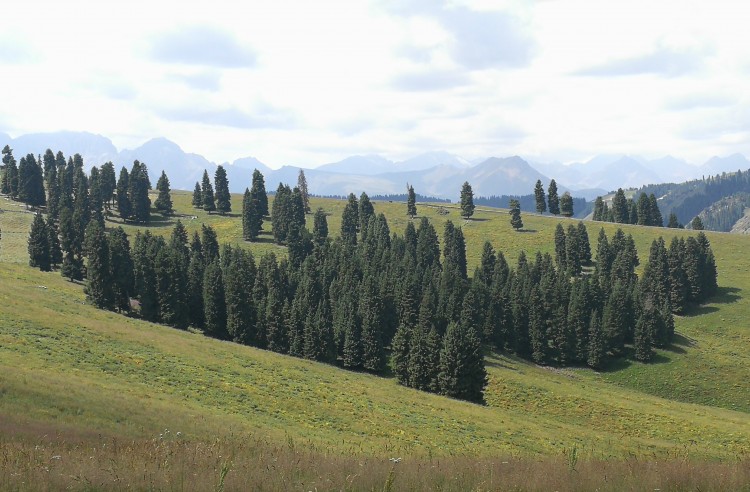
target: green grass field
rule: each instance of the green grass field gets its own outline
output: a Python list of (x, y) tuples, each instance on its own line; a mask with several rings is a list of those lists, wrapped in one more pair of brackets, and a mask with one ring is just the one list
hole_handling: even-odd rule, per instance
[[(87, 455), (129, 477), (137, 488), (173, 488), (188, 472), (165, 467), (176, 478), (162, 483), (158, 469), (150, 471), (151, 483), (139, 475), (142, 463), (132, 456), (126, 464), (111, 465), (123, 457), (101, 447), (104, 442), (128, 442), (138, 454), (161, 456), (171, 444), (172, 461), (190, 469), (190, 460), (177, 454), (194, 453), (193, 466), (213, 470), (209, 481), (190, 481), (192, 491), (216, 487), (224, 466), (227, 481), (239, 480), (248, 452), (277, 457), (288, 481), (252, 482), (271, 489), (306, 488), (382, 489), (397, 471), (403, 488), (492, 489), (511, 482), (492, 482), (493, 473), (505, 473), (503, 463), (514, 464), (518, 487), (543, 490), (608, 488), (590, 474), (560, 482), (534, 482), (529, 474), (550, 470), (618, 466), (621, 482), (610, 482), (616, 488), (643, 488), (644, 483), (626, 481), (628, 474), (654, 478), (646, 488), (681, 489), (699, 482), (716, 490), (747, 486), (750, 443), (750, 271), (749, 236), (708, 233), (719, 270), (720, 293), (712, 302), (676, 319), (677, 344), (658, 352), (655, 364), (624, 362), (602, 374), (586, 369), (549, 369), (500, 354), (488, 354), (489, 383), (484, 407), (401, 387), (392, 379), (371, 376), (212, 339), (107, 312), (86, 305), (81, 285), (65, 281), (58, 273), (43, 273), (27, 266), (26, 239), (32, 217), (15, 203), (0, 198), (0, 481), (0, 488), (35, 489), (86, 486), (86, 480), (64, 479), (76, 474), (55, 460), (61, 481), (45, 480), (34, 445), (68, 460)], [(524, 232), (512, 231), (506, 210), (478, 209), (473, 220), (465, 222), (454, 208), (444, 217), (435, 208), (419, 204), (419, 213), (433, 220), (440, 235), (446, 218), (463, 227), (471, 270), (478, 263), (483, 241), (488, 240), (514, 264), (520, 250), (552, 252), (555, 225), (564, 219), (523, 214)], [(175, 192), (175, 207), (190, 232), (209, 222), (223, 241), (246, 246), (259, 256), (269, 251), (285, 254), (265, 233), (257, 245), (241, 242), (240, 196), (233, 196), (234, 216), (222, 217), (192, 210), (189, 193)], [(690, 232), (623, 225), (634, 238), (643, 263), (652, 239)], [(375, 210), (386, 214), (392, 232), (402, 233), (407, 220), (404, 203), (375, 202)], [(344, 201), (312, 199), (312, 207), (329, 211), (329, 230), (337, 235)], [(79, 470), (94, 488), (108, 488), (110, 474), (101, 474), (102, 465)], [(594, 248), (599, 226), (613, 235), (616, 225), (588, 223), (587, 229)], [(151, 224), (154, 234), (169, 234), (175, 218)], [(335, 482), (324, 484), (319, 476), (327, 466)], [(16, 479), (3, 475), (15, 467), (27, 471)], [(654, 462), (672, 463), (672, 472), (652, 468)], [(689, 463), (701, 473), (688, 473), (675, 463)], [(387, 460), (392, 457), (404, 458), (397, 466)], [(698, 482), (675, 482), (692, 475)], [(372, 465), (372, 474), (362, 469), (363, 463)]]

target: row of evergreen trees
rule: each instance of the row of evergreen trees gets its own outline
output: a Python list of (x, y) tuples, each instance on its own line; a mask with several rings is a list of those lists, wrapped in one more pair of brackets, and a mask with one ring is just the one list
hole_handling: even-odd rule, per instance
[(626, 198), (623, 189), (618, 189), (613, 198), (611, 207), (603, 201), (602, 197), (597, 197), (594, 203), (593, 220), (618, 223), (650, 226), (663, 227), (663, 218), (659, 209), (656, 197), (653, 193), (647, 196), (646, 193), (641, 193), (637, 201), (632, 199)]
[(212, 184), (207, 171), (205, 169), (201, 182), (196, 182), (193, 194), (192, 201), (193, 207), (200, 208), (210, 213), (216, 211), (221, 215), (231, 212), (231, 196), (229, 190), (229, 185), (226, 171), (222, 165), (218, 165), (214, 175), (214, 183)]
[(540, 179), (536, 181), (534, 192), (535, 204), (536, 211), (541, 214), (549, 211), (550, 214), (571, 217), (574, 215), (574, 201), (569, 192), (565, 192), (560, 198), (558, 195), (558, 190), (556, 182), (553, 178), (550, 182), (546, 196)]

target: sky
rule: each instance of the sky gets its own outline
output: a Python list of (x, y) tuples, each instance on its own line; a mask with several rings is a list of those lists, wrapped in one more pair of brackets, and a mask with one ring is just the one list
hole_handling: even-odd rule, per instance
[(153, 137), (165, 137), (218, 163), (252, 155), (275, 169), (285, 164), (312, 167), (356, 154), (379, 154), (397, 161), (428, 151), (443, 150), (469, 158), (518, 155), (544, 162), (585, 160), (597, 154), (623, 153), (655, 158), (670, 154), (698, 164), (715, 155), (750, 152), (750, 3), (734, 1), (607, 1), (556, 0), (540, 1), (288, 1), (140, 1), (123, 2), (14, 0), (3, 6), (3, 26), (0, 30), (0, 130), (12, 135), (63, 130), (88, 131), (109, 137), (119, 149), (136, 147)]

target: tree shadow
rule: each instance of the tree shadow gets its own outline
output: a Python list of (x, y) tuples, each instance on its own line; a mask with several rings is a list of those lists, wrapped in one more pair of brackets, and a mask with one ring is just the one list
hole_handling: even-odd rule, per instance
[(504, 369), (514, 371), (518, 371), (518, 369), (508, 364), (505, 360), (526, 364), (530, 362), (510, 354), (505, 354), (494, 349), (490, 349), (485, 356), (485, 366), (490, 367)]
[(735, 287), (719, 287), (716, 294), (710, 297), (707, 301), (710, 305), (689, 305), (686, 310), (682, 315), (686, 317), (695, 317), (716, 312), (720, 309), (714, 305), (717, 304), (729, 304), (737, 302), (743, 297), (739, 294), (743, 291)]
[(463, 219), (467, 222), (484, 222), (492, 220), (489, 218), (479, 218), (471, 217), (473, 218), (465, 219), (465, 218)]
[(274, 244), (274, 240), (272, 236), (270, 235), (264, 237), (259, 235), (260, 236), (256, 237), (253, 241), (245, 241), (246, 243), (267, 244)]
[(538, 231), (534, 229), (527, 229), (521, 228), (523, 229), (518, 229), (517, 232), (522, 233), (537, 233)]

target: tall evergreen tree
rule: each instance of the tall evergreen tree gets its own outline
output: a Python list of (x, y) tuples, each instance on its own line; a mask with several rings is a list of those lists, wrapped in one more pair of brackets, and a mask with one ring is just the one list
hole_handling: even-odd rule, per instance
[(322, 208), (318, 208), (314, 214), (313, 225), (313, 240), (317, 245), (322, 246), (327, 241), (328, 235), (328, 227), (326, 215)]
[(605, 336), (602, 329), (601, 319), (597, 311), (595, 309), (592, 313), (589, 329), (589, 340), (587, 364), (594, 369), (600, 369), (604, 362), (606, 355), (606, 345)]
[(701, 216), (697, 216), (692, 219), (692, 220), (690, 224), (691, 229), (695, 230), (700, 231), (704, 230), (704, 226), (702, 220), (700, 217)]
[(441, 393), (450, 397), (481, 403), (484, 401), (484, 389), (487, 383), (487, 377), (480, 338), (474, 327), (450, 323), (444, 338), (443, 347), (440, 353), (440, 366), (439, 381)]
[(214, 180), (215, 189), (216, 209), (220, 215), (224, 215), (229, 212), (231, 212), (231, 199), (226, 171), (222, 165), (219, 165), (216, 170)]
[(658, 315), (653, 309), (646, 309), (641, 315), (636, 323), (634, 337), (634, 350), (636, 360), (643, 362), (648, 362), (652, 360), (654, 355), (652, 347), (652, 341), (653, 335), (656, 330), (656, 319)]
[(161, 175), (157, 182), (156, 188), (159, 192), (158, 196), (154, 204), (156, 209), (165, 216), (173, 214), (173, 206), (170, 192), (171, 192), (169, 179), (164, 171), (162, 171)]
[(341, 238), (346, 244), (356, 245), (357, 241), (357, 235), (359, 219), (359, 209), (356, 197), (353, 193), (350, 192), (347, 203), (342, 214), (341, 229)]
[(202, 208), (203, 203), (203, 199), (201, 186), (200, 182), (196, 181), (194, 189), (192, 196), (192, 201), (191, 203), (194, 208)]
[(370, 219), (375, 216), (374, 206), (372, 204), (367, 193), (363, 192), (361, 193), (358, 205), (358, 229), (361, 233), (363, 242), (367, 234), (367, 230)]
[(307, 182), (304, 171), (303, 169), (299, 169), (298, 178), (297, 188), (299, 188), (303, 203), (304, 207), (304, 210), (306, 214), (310, 212), (309, 194)]
[(49, 232), (46, 224), (41, 214), (36, 213), (31, 228), (28, 240), (29, 266), (33, 267), (37, 267), (42, 271), (51, 271), (51, 264), (49, 238)]
[(593, 213), (592, 220), (597, 221), (603, 221), (607, 219), (604, 216), (604, 203), (601, 196), (597, 196), (594, 203), (594, 208)]
[(250, 191), (254, 199), (256, 199), (262, 216), (265, 217), (269, 215), (268, 200), (263, 174), (255, 168), (252, 177), (252, 183)]
[(128, 312), (130, 309), (130, 298), (133, 293), (134, 280), (133, 275), (133, 271), (134, 267), (129, 243), (127, 235), (121, 227), (117, 227), (108, 235), (108, 243), (110, 255), (110, 265), (112, 272), (113, 306), (121, 312)]
[(400, 324), (397, 329), (391, 344), (391, 366), (394, 373), (399, 384), (406, 386), (410, 386), (409, 381), (410, 340), (413, 327), (404, 324)]
[(18, 199), (34, 207), (46, 205), (46, 195), (44, 187), (44, 178), (41, 163), (37, 161), (33, 154), (29, 153), (26, 157), (21, 159), (18, 171)]
[(612, 213), (614, 222), (626, 224), (630, 221), (628, 204), (622, 188), (619, 188), (616, 193), (612, 201)]
[(563, 271), (567, 269), (566, 240), (565, 232), (564, 228), (561, 223), (557, 223), (554, 235), (555, 254), (555, 258), (559, 269)]
[(255, 281), (256, 269), (252, 255), (244, 250), (238, 248), (233, 250), (229, 266), (224, 272), (224, 279), (227, 319), (227, 330), (231, 339), (238, 342), (248, 344), (255, 339), (254, 333), (255, 321), (255, 311), (250, 294)]
[(474, 213), (475, 207), (473, 199), (473, 193), (471, 185), (467, 182), (463, 183), (460, 196), (461, 216), (468, 220)]
[(649, 196), (649, 221), (650, 225), (658, 227), (663, 227), (663, 218), (658, 206), (657, 198), (652, 192)]
[(17, 190), (18, 179), (17, 175), (18, 171), (15, 159), (12, 153), (12, 149), (6, 144), (2, 151), (2, 162), (4, 167), (4, 171), (0, 188), (0, 192), (13, 198), (16, 196)]
[(58, 229), (53, 217), (48, 216), (46, 224), (47, 227), (50, 259), (51, 267), (54, 268), (61, 264), (63, 259)]
[(262, 227), (263, 217), (260, 210), (260, 205), (257, 200), (252, 195), (249, 189), (246, 188), (243, 198), (242, 220), (243, 230), (243, 237), (245, 240), (254, 241), (259, 235)]
[(546, 197), (543, 186), (541, 180), (537, 180), (534, 191), (535, 200), (537, 213), (543, 214), (547, 209), (546, 201)]
[(207, 334), (215, 338), (224, 339), (228, 338), (227, 325), (227, 310), (226, 305), (222, 271), (218, 260), (214, 260), (206, 266), (204, 274), (203, 285), (203, 297), (205, 322), (205, 329)]
[(150, 182), (147, 167), (137, 160), (135, 160), (129, 176), (129, 183), (128, 194), (132, 207), (132, 217), (136, 222), (143, 223), (148, 223), (150, 220), (150, 214), (151, 202), (148, 195), (148, 191), (150, 188)]
[(555, 215), (559, 215), (560, 211), (558, 191), (556, 182), (553, 178), (549, 184), (547, 197), (548, 203), (548, 209), (551, 214)]
[(677, 216), (674, 212), (671, 212), (669, 216), (667, 227), (668, 228), (680, 228), (680, 225)]
[(412, 185), (407, 185), (407, 215), (412, 219), (417, 215), (416, 196), (414, 189)]
[(214, 190), (207, 172), (208, 171), (204, 170), (201, 186), (202, 194), (202, 205), (203, 209), (209, 213), (216, 210), (216, 207), (214, 195)]
[(130, 220), (132, 213), (132, 205), (128, 194), (130, 177), (126, 168), (122, 166), (116, 188), (116, 197), (119, 214), (123, 220)]
[(86, 245), (87, 261), (86, 270), (87, 282), (84, 290), (88, 300), (98, 308), (111, 310), (115, 308), (112, 271), (110, 265), (110, 254), (108, 241), (103, 228), (98, 221), (90, 221), (86, 231)]
[(361, 320), (362, 365), (364, 369), (374, 372), (379, 372), (383, 370), (385, 361), (382, 330), (383, 320), (383, 304), (373, 277), (363, 280), (363, 288), (362, 293), (359, 298), (359, 304), (358, 313)]
[(90, 215), (92, 220), (96, 220), (103, 228), (104, 226), (103, 203), (101, 185), (101, 178), (99, 168), (95, 167), (92, 167), (89, 178), (89, 195)]
[(114, 165), (110, 160), (100, 166), (100, 171), (101, 181), (100, 186), (102, 199), (106, 209), (109, 210), (111, 204), (116, 190), (116, 177)]

